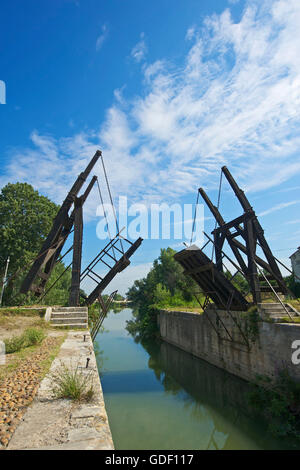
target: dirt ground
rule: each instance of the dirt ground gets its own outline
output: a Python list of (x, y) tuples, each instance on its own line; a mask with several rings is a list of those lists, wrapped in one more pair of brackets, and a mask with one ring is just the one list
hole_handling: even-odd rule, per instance
[(43, 320), (38, 316), (32, 316), (34, 317), (26, 316), (0, 316), (0, 340), (6, 339), (16, 335), (21, 335), (26, 328), (42, 326)]

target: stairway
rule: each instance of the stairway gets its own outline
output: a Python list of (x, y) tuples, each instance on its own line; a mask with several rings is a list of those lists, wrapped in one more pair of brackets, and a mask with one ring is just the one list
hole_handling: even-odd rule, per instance
[[(266, 319), (270, 318), (276, 320), (274, 321), (278, 320), (283, 317), (288, 317), (288, 313), (286, 311), (280, 303), (271, 303), (265, 302), (267, 303), (262, 303), (258, 304), (258, 308), (261, 315), (263, 319), (266, 318)], [(286, 303), (284, 303), (284, 305), (291, 317), (299, 316), (299, 312), (298, 312), (290, 305)]]
[(88, 328), (88, 307), (54, 307), (52, 309), (50, 321), (52, 326), (59, 327), (64, 327), (85, 329)]

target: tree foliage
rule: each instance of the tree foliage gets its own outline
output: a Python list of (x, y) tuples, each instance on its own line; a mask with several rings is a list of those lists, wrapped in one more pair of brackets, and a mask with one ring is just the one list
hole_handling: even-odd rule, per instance
[(246, 295), (249, 291), (250, 289), (249, 284), (243, 275), (240, 273), (235, 274), (233, 278), (232, 275), (229, 270), (225, 270), (225, 273), (224, 273), (228, 280), (230, 280), (235, 287), (244, 295)]
[(33, 254), (37, 253), (41, 246), (42, 242), (45, 238), (50, 230), (54, 218), (59, 208), (59, 207), (46, 197), (41, 195), (30, 185), (26, 183), (18, 183), (14, 184), (8, 183), (2, 190), (0, 194), (0, 264), (3, 270), (8, 254), (10, 257), (10, 270), (14, 272), (19, 268), (23, 266), (24, 261), (28, 260)]
[(131, 288), (127, 291), (127, 299), (132, 302), (135, 308), (135, 321), (128, 322), (128, 327), (130, 332), (144, 338), (155, 334), (156, 328), (156, 319), (158, 309), (168, 306), (177, 306), (198, 305), (194, 299), (193, 294), (197, 287), (193, 280), (186, 277), (183, 273), (183, 268), (175, 261), (174, 257), (175, 251), (170, 247), (166, 249), (161, 249), (160, 256), (154, 261), (153, 266), (146, 278), (140, 280), (136, 280)]
[[(14, 275), (9, 282), (5, 291), (4, 303), (8, 305), (18, 304), (26, 300), (26, 303), (34, 302), (35, 298), (31, 293), (25, 297), (18, 293), (23, 278), (40, 249), (51, 228), (53, 220), (58, 211), (59, 207), (45, 196), (41, 195), (30, 185), (26, 183), (20, 183), (12, 184), (10, 183), (1, 189), (0, 198), (0, 273), (3, 277), (7, 257), (10, 256), (9, 273), (8, 278)], [(67, 272), (57, 284), (53, 290), (46, 297), (45, 301), (49, 303), (64, 304), (69, 294), (68, 290), (70, 279), (70, 273)], [(58, 264), (55, 268), (49, 280), (49, 285), (59, 276), (64, 269), (64, 264)]]
[(297, 298), (300, 298), (300, 284), (299, 280), (296, 280), (294, 275), (290, 275), (290, 276), (285, 277), (285, 281), (288, 287), (293, 293)]

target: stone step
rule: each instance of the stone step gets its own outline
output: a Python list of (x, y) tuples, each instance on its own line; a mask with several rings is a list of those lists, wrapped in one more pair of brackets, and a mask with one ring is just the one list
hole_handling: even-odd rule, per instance
[(51, 324), (68, 324), (72, 323), (73, 324), (82, 323), (87, 324), (87, 318), (83, 319), (83, 318), (70, 317), (68, 318), (55, 318), (51, 319)]
[[(265, 303), (263, 304), (259, 304), (259, 307), (265, 310), (266, 311), (285, 311), (285, 309), (281, 304), (277, 303)], [(287, 305), (285, 305), (286, 309), (289, 311), (294, 311)]]
[(53, 313), (52, 311), (51, 318), (52, 319), (58, 319), (77, 318), (83, 318), (87, 319), (88, 317), (87, 313), (85, 312), (72, 312), (68, 313), (62, 312), (57, 312)]
[(285, 308), (279, 303), (260, 303), (262, 304), (258, 304), (259, 311), (261, 312), (262, 317), (267, 316), (265, 317), (270, 318), (274, 320), (279, 320), (283, 317), (288, 317), (286, 316), (294, 317), (299, 316), (299, 313), (289, 305), (285, 303)]
[(53, 313), (64, 312), (68, 313), (73, 312), (88, 312), (88, 307), (53, 307), (52, 311)]
[(58, 324), (52, 323), (54, 324), (50, 324), (54, 327), (67, 327), (71, 329), (75, 329), (78, 328), (83, 329), (87, 329), (88, 325), (87, 323), (74, 323), (62, 324)]

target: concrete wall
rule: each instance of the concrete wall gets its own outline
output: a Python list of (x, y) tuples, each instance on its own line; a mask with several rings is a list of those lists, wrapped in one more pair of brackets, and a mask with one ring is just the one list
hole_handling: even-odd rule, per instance
[(296, 279), (295, 277), (295, 282), (300, 283), (300, 279), (299, 281), (300, 275), (300, 250), (298, 247), (298, 250), (292, 255), (290, 257), (292, 265), (293, 272), (297, 277)]
[[(294, 340), (300, 340), (300, 325), (263, 322), (258, 322), (258, 333), (255, 337), (255, 342), (250, 341), (250, 347), (246, 344), (240, 331), (227, 312), (223, 311), (218, 312), (223, 323), (234, 340), (229, 340), (229, 336), (224, 328), (217, 318), (216, 313), (212, 310), (201, 315), (187, 312), (174, 312), (161, 311), (159, 317), (160, 332), (162, 339), (210, 363), (242, 378), (251, 381), (255, 380), (257, 375), (265, 375), (273, 379), (277, 376), (278, 372), (283, 369), (288, 369), (293, 378), (300, 382), (300, 365), (294, 365), (291, 360), (292, 353), (295, 351), (291, 346)], [(243, 313), (234, 312), (235, 317), (240, 324), (243, 332), (247, 330)]]

